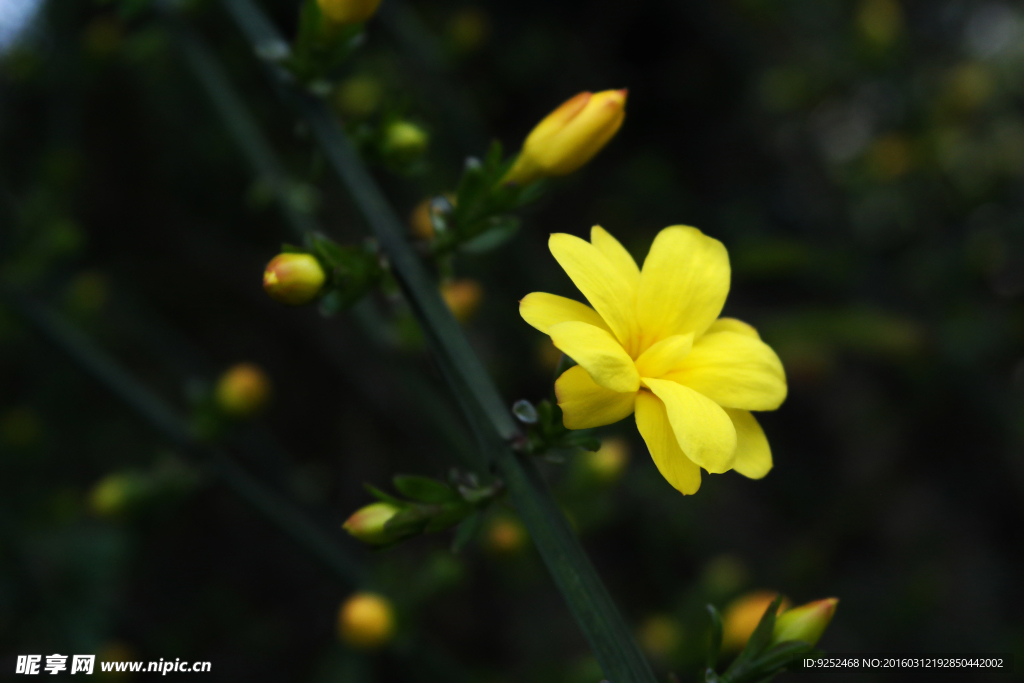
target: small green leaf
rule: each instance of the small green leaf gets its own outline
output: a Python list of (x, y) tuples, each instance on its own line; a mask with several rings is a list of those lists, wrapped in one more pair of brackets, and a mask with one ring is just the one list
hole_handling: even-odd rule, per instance
[(398, 506), (405, 506), (406, 502), (399, 499), (386, 493), (372, 485), (368, 483), (364, 483), (364, 489), (372, 495), (382, 501), (385, 502), (391, 503)]
[(465, 502), (460, 500), (458, 503), (448, 503), (435, 507), (426, 527), (426, 532), (438, 532), (449, 528), (460, 522), (466, 517), (473, 512), (473, 508)]
[(520, 222), (518, 218), (506, 215), (493, 217), (488, 220), (487, 225), (482, 232), (462, 244), (461, 250), (467, 253), (478, 254), (493, 250), (512, 239), (519, 230)]
[(398, 540), (423, 533), (431, 522), (430, 511), (422, 506), (409, 506), (397, 513), (385, 523), (384, 529), (390, 538)]
[(721, 647), (723, 628), (721, 615), (714, 605), (709, 604), (705, 606), (709, 613), (711, 620), (711, 635), (707, 654), (706, 663), (709, 672), (713, 672), (717, 665)]
[(478, 511), (471, 514), (460, 523), (457, 529), (452, 545), (452, 553), (459, 553), (472, 539), (475, 535), (480, 525), (482, 514)]
[(394, 487), (401, 493), (411, 499), (421, 503), (436, 504), (451, 502), (459, 499), (457, 493), (446, 485), (431, 478), (414, 475), (396, 475), (393, 479)]

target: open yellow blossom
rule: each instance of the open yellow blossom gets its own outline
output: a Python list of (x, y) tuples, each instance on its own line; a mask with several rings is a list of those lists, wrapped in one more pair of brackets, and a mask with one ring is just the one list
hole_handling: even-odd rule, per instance
[(592, 306), (548, 293), (530, 293), (520, 303), (520, 313), (526, 322), (550, 336), (554, 345), (578, 363), (556, 380), (555, 390), (567, 429), (582, 429), (611, 424), (635, 413), (636, 424), (661, 474), (681, 493), (694, 494), (700, 486), (702, 468), (713, 474), (734, 469), (748, 478), (762, 478), (773, 466), (766, 436), (750, 411), (776, 410), (786, 397), (787, 389), (782, 363), (751, 326), (733, 318), (718, 318), (729, 291), (731, 273), (727, 251), (720, 242), (689, 226), (671, 226), (657, 234), (641, 270), (621, 244), (600, 226), (593, 227), (590, 242), (567, 234), (552, 234), (548, 245), (553, 255)]

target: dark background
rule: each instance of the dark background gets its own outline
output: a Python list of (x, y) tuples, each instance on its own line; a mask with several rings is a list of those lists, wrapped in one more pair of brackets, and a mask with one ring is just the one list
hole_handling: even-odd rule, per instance
[[(707, 474), (698, 495), (682, 498), (657, 473), (630, 419), (600, 432), (629, 439), (633, 455), (626, 475), (613, 486), (581, 491), (570, 475), (578, 463), (549, 467), (550, 478), (617, 603), (652, 654), (657, 671), (696, 681), (707, 624), (704, 608), (756, 588), (779, 589), (797, 603), (836, 595), (839, 611), (820, 645), (833, 653), (1023, 653), (1024, 437), (1024, 13), (1016, 3), (781, 0), (476, 3), (385, 0), (347, 74), (376, 78), (384, 94), (379, 111), (401, 112), (432, 132), (431, 150), (416, 174), (376, 173), (403, 217), (424, 197), (453, 187), (465, 154), (481, 154), (492, 137), (512, 151), (539, 118), (577, 91), (629, 87), (626, 124), (604, 152), (524, 212), (524, 229), (500, 251), (458, 259), (456, 273), (480, 280), (486, 294), (467, 330), (509, 403), (548, 395), (553, 371), (540, 360), (542, 337), (518, 318), (516, 301), (531, 290), (578, 296), (545, 247), (549, 232), (584, 233), (599, 222), (642, 259), (656, 231), (670, 224), (694, 224), (729, 247), (734, 277), (725, 313), (754, 323), (786, 364), (791, 394), (780, 410), (760, 417), (774, 450), (775, 468), (763, 481)], [(263, 417), (226, 435), (236, 457), (336, 525), (369, 499), (362, 482), (385, 487), (396, 471), (443, 476), (457, 446), (431, 406), (452, 403), (399, 301), (377, 295), (359, 311), (324, 320), (313, 307), (286, 310), (261, 292), (261, 269), (290, 235), (189, 69), (165, 24), (142, 5), (50, 2), (23, 40), (0, 59), (0, 250), (3, 278), (57, 308), (185, 415), (224, 368), (243, 360), (260, 364), (273, 380), (274, 399)], [(0, 653), (95, 653), (113, 658), (211, 660), (210, 680), (582, 682), (601, 679), (587, 647), (533, 549), (497, 556), (484, 539), (453, 557), (448, 534), (424, 537), (379, 554), (342, 540), (401, 611), (399, 640), (382, 654), (357, 655), (337, 643), (336, 607), (351, 591), (215, 481), (203, 465), (177, 452), (65, 356), (0, 306)], [(216, 1), (192, 2), (186, 20), (210, 43), (331, 235), (355, 244), (369, 233), (304, 129), (278, 99), (246, 44)], [(89, 492), (104, 476), (122, 470), (174, 484), (167, 493), (109, 520), (90, 511)], [(264, 0), (283, 31), (294, 35), (297, 2)], [(433, 45), (449, 68), (439, 79), (416, 41)], [(427, 381), (426, 395), (407, 381), (410, 371)]]

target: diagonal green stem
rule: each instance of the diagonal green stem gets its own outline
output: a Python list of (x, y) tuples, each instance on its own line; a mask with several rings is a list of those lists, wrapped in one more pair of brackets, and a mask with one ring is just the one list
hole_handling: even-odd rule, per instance
[(419, 320), (439, 365), (474, 425), (489, 461), (504, 479), (512, 499), (557, 584), (607, 676), (614, 683), (654, 683), (654, 675), (636, 645), (629, 630), (533, 462), (518, 457), (510, 445), (521, 434), (504, 402), (461, 330), (439, 295), (437, 286), (405, 238), (402, 225), (325, 103), (300, 90), (277, 62), (287, 54), (287, 45), (268, 20), (250, 0), (223, 0), (226, 7), (258, 53), (266, 59), (282, 93), (310, 125), (330, 163), (347, 187), (389, 258), (394, 273)]
[(218, 448), (198, 441), (191, 432), (187, 422), (79, 331), (43, 305), (24, 295), (4, 291), (5, 296), (21, 316), (44, 337), (67, 354), (100, 383), (104, 385), (166, 439), (209, 465), (225, 485), (272, 523), (318, 559), (348, 588), (365, 584), (365, 574), (333, 535), (294, 503), (256, 478)]

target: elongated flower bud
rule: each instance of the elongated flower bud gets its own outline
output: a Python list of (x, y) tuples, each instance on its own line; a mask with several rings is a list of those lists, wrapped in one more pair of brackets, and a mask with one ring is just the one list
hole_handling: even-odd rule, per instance
[(362, 592), (351, 595), (340, 607), (338, 617), (339, 635), (342, 641), (352, 647), (365, 650), (378, 648), (386, 644), (393, 638), (395, 631), (395, 620), (393, 606), (387, 598), (376, 593)]
[(263, 286), (268, 295), (278, 302), (290, 305), (299, 305), (307, 303), (318, 295), (326, 280), (326, 275), (318, 260), (310, 254), (294, 253), (281, 253), (269, 262), (264, 273)]
[(365, 543), (373, 545), (380, 545), (392, 542), (394, 540), (385, 530), (385, 524), (401, 510), (391, 503), (383, 502), (378, 502), (366, 506), (354, 512), (342, 526), (352, 536)]
[(819, 600), (788, 610), (777, 617), (773, 633), (772, 643), (777, 644), (789, 641), (802, 641), (814, 646), (821, 637), (834, 615), (838, 601), (837, 597)]
[(386, 126), (381, 144), (381, 152), (388, 159), (398, 164), (408, 164), (418, 159), (426, 150), (429, 144), (430, 137), (425, 130), (412, 122), (399, 120), (393, 122)]
[[(777, 594), (771, 591), (755, 591), (740, 596), (727, 606), (723, 615), (723, 629), (722, 650), (726, 652), (740, 651), (745, 645)], [(789, 604), (788, 600), (783, 600), (779, 607), (780, 612)]]
[(364, 22), (374, 15), (379, 5), (381, 0), (316, 0), (322, 13), (327, 20), (336, 24), (352, 24)]
[(503, 181), (507, 184), (526, 184), (541, 177), (566, 175), (576, 170), (590, 160), (616, 133), (624, 120), (627, 89), (602, 91), (597, 93), (583, 92), (568, 100), (543, 119), (526, 138), (521, 153)]
[(232, 367), (222, 375), (215, 388), (215, 400), (219, 409), (229, 416), (239, 418), (249, 417), (260, 411), (268, 402), (270, 394), (270, 380), (260, 367), (251, 363), (241, 363)]

